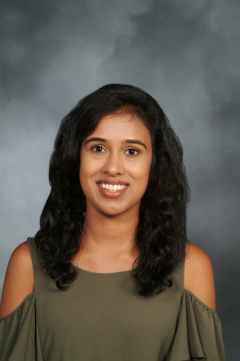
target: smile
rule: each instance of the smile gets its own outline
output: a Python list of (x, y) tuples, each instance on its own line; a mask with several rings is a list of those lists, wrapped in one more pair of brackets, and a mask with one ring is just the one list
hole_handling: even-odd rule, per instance
[(119, 197), (125, 193), (128, 187), (128, 185), (117, 185), (101, 183), (102, 184), (98, 183), (97, 184), (101, 193), (106, 197), (111, 198), (115, 198)]
[(108, 190), (112, 192), (116, 192), (116, 191), (125, 189), (128, 186), (126, 185), (118, 185), (106, 184), (102, 183), (104, 184), (99, 184), (99, 186), (103, 189), (104, 189)]

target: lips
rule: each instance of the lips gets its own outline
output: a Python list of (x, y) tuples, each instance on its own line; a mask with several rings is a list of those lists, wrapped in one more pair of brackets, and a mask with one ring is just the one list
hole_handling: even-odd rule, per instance
[[(100, 186), (101, 185), (97, 183), (97, 186), (102, 194), (106, 197), (111, 198), (115, 198), (119, 197), (125, 193), (127, 189), (128, 189), (127, 184), (122, 184), (126, 186), (123, 189), (111, 191), (112, 190), (105, 189)], [(105, 184), (108, 182), (104, 181), (106, 182)], [(107, 184), (112, 184), (110, 183), (109, 183)], [(116, 185), (116, 184), (117, 183), (113, 184)], [(119, 185), (121, 184), (119, 183), (118, 183)]]

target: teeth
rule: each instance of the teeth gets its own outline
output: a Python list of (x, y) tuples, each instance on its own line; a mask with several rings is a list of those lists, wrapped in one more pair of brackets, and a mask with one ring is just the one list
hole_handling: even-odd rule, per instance
[(110, 191), (115, 192), (118, 190), (121, 190), (127, 187), (127, 185), (118, 185), (106, 184), (102, 183), (104, 184), (99, 184), (101, 188), (106, 189)]

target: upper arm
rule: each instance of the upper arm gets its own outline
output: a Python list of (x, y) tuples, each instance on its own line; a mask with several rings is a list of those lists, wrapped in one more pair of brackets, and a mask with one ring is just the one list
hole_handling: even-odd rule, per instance
[(216, 309), (216, 305), (215, 286), (213, 269), (211, 261), (208, 255), (199, 247), (193, 244), (190, 244), (188, 253), (187, 253), (185, 261), (184, 282), (184, 288), (188, 289), (204, 303), (211, 308), (215, 310)]
[(28, 241), (21, 243), (14, 251), (9, 261), (7, 269), (3, 288), (1, 304), (0, 309), (0, 317), (3, 317), (9, 314), (17, 308), (25, 298), (29, 294), (34, 291), (34, 275), (31, 255), (30, 248)]

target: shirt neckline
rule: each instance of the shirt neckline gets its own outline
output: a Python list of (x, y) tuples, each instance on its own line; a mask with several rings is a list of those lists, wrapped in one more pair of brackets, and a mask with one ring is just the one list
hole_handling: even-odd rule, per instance
[(133, 271), (133, 269), (124, 271), (112, 272), (94, 272), (82, 269), (72, 262), (71, 263), (75, 268), (81, 272), (91, 275), (107, 276), (110, 275), (108, 276), (120, 275), (124, 275), (131, 274)]

